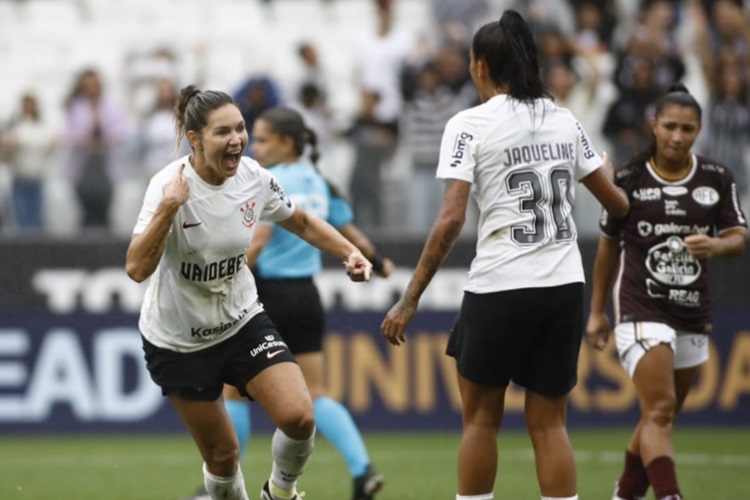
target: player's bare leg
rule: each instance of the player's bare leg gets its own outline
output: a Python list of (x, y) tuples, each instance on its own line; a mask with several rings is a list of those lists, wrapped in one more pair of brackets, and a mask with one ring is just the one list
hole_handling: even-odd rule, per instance
[(315, 427), (314, 417), (311, 398), (299, 366), (295, 363), (285, 362), (268, 367), (252, 379), (247, 385), (247, 391), (263, 408), (277, 428), (272, 440), (273, 465), (268, 487), (264, 486), (264, 491), (268, 491), (272, 498), (296, 498), (296, 483), (303, 472), (313, 451)]
[(525, 416), (528, 430), (534, 450), (537, 475), (541, 492), (543, 497), (566, 498), (575, 497), (577, 490), (576, 468), (572, 449), (568, 436), (566, 426), (566, 416), (567, 396), (553, 397), (547, 397), (526, 389), (525, 404)]
[(497, 438), (504, 411), (505, 388), (481, 386), (466, 379), (459, 374), (458, 381), (462, 402), (463, 427), (458, 457), (458, 495), (482, 495), (493, 492), (497, 471), (498, 454), (497, 445)]
[(673, 351), (668, 344), (661, 344), (649, 350), (638, 362), (633, 378), (638, 396), (641, 411), (640, 428), (640, 454), (656, 497), (661, 498), (667, 495), (680, 495), (676, 475), (671, 434), (674, 420), (678, 408), (675, 379)]
[(238, 465), (239, 448), (236, 436), (229, 417), (224, 406), (223, 398), (213, 401), (197, 401), (184, 399), (178, 396), (170, 396), (170, 400), (186, 425), (200, 451), (202, 457), (204, 461), (204, 478), (206, 489), (213, 498), (224, 498), (234, 500), (244, 500), (248, 499), (244, 484), (244, 479)]

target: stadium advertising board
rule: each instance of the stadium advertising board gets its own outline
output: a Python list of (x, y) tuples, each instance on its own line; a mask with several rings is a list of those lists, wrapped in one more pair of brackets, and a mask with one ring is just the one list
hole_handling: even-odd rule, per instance
[[(42, 268), (32, 270), (28, 287), (42, 307), (3, 308), (0, 318), (0, 428), (5, 433), (74, 432), (170, 432), (183, 430), (181, 422), (149, 378), (144, 366), (137, 320), (144, 286), (131, 282), (119, 267), (84, 268)], [(459, 429), (460, 423), (459, 400), (453, 360), (442, 353), (460, 300), (465, 271), (452, 269), (442, 270), (427, 291), (421, 308), (409, 330), (408, 343), (398, 349), (384, 343), (378, 331), (386, 310), (410, 276), (405, 268), (390, 279), (363, 284), (350, 284), (339, 270), (325, 271), (317, 280), (328, 310), (327, 365), (331, 396), (346, 403), (365, 430)], [(704, 368), (681, 418), (682, 424), (747, 425), (750, 412), (750, 310), (728, 304), (715, 304), (715, 335), (711, 342), (711, 358)], [(634, 390), (612, 351), (596, 353), (584, 342), (579, 367), (580, 382), (570, 398), (570, 421), (572, 426), (593, 426), (632, 424), (637, 416)], [(507, 394), (505, 426), (522, 426), (523, 392), (512, 386)], [(256, 409), (255, 428), (270, 428), (267, 422)]]

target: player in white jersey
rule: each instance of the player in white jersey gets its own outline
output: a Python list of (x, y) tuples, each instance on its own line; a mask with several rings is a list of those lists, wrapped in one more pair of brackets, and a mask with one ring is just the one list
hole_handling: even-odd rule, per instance
[(211, 499), (248, 499), (238, 461), (238, 442), (221, 397), (223, 383), (234, 385), (243, 395), (259, 402), (277, 428), (272, 441), (273, 467), (261, 494), (261, 500), (299, 499), (295, 486), (312, 452), (315, 427), (311, 399), (298, 365), (259, 302), (253, 277), (246, 264), (246, 253), (259, 219), (273, 221), (317, 247), (341, 259), (352, 281), (368, 281), (372, 267), (357, 248), (326, 222), (294, 205), (272, 174), (241, 154), (249, 140), (244, 121), (234, 100), (222, 91), (203, 91), (191, 85), (182, 90), (176, 110), (178, 141), (185, 135), (193, 152), (167, 166), (151, 179), (127, 254), (126, 267), (128, 275), (139, 283), (151, 277), (139, 319), (148, 370), (188, 427), (204, 460), (204, 482)]
[(463, 228), (471, 188), (480, 210), (477, 250), (468, 275), (461, 309), (449, 339), (447, 354), (456, 358), (464, 427), (459, 451), (457, 499), (492, 500), (497, 466), (497, 436), (503, 416), (505, 391), (511, 380), (526, 388), (525, 418), (535, 453), (537, 474), (543, 499), (577, 499), (575, 464), (567, 434), (565, 414), (567, 395), (576, 383), (577, 358), (583, 331), (583, 273), (573, 219), (574, 181), (581, 181), (613, 215), (624, 215), (628, 210), (627, 196), (611, 182), (611, 167), (598, 156), (583, 129), (568, 110), (557, 107), (544, 91), (539, 72), (537, 49), (527, 24), (516, 11), (506, 11), (499, 21), (485, 25), (474, 35), (469, 70), (483, 104), (456, 114), (445, 127), (436, 177), (446, 182), (442, 205), (410, 282), (402, 298), (391, 308), (382, 325), (383, 335), (396, 346), (405, 341), (405, 329), (416, 312), (419, 299)]

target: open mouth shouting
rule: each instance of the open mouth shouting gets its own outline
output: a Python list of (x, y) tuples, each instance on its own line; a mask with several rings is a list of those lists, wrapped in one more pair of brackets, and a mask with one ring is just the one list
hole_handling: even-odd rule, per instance
[(242, 150), (237, 150), (237, 151), (225, 153), (222, 158), (222, 165), (225, 170), (231, 172), (235, 171), (238, 167), (241, 159)]

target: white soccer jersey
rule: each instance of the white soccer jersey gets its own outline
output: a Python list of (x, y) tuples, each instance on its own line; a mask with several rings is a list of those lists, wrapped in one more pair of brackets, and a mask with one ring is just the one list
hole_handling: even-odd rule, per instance
[(479, 228), (476, 255), (471, 264), (465, 291), (483, 293), (522, 288), (554, 286), (585, 281), (576, 238), (576, 228), (571, 214), (575, 198), (573, 180), (579, 181), (602, 165), (602, 160), (595, 151), (584, 130), (568, 110), (557, 106), (549, 99), (536, 100), (533, 106), (499, 95), (476, 107), (460, 112), (445, 126), (436, 178), (464, 180), (473, 184), (473, 194), (480, 210)]
[(246, 250), (252, 239), (258, 220), (283, 221), (292, 215), (294, 206), (272, 174), (251, 159), (243, 156), (237, 173), (220, 186), (209, 185), (199, 177), (186, 156), (175, 161), (156, 174), (151, 180), (134, 230), (135, 234), (141, 233), (150, 222), (162, 198), (163, 187), (171, 180), (181, 165), (185, 165), (183, 175), (190, 188), (189, 198), (176, 214), (169, 235), (165, 251), (149, 283), (142, 306), (139, 327), (146, 339), (156, 346), (180, 352), (191, 352), (209, 347), (233, 335), (250, 319), (261, 311), (254, 279), (246, 264)]

